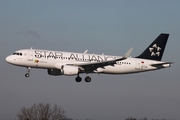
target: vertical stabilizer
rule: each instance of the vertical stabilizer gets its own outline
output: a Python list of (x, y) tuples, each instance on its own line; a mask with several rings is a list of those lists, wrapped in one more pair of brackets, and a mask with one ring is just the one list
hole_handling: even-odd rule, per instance
[(170, 34), (161, 33), (163, 34), (161, 34), (152, 42), (148, 48), (146, 48), (146, 50), (140, 55), (135, 58), (149, 59), (152, 60), (156, 60), (161, 61), (166, 45), (169, 35)]

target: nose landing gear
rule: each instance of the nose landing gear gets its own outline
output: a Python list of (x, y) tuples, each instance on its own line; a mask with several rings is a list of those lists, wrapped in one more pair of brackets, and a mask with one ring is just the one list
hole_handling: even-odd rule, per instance
[(29, 73), (31, 68), (29, 67), (27, 67), (27, 74), (26, 72), (25, 77), (29, 77), (30, 76)]

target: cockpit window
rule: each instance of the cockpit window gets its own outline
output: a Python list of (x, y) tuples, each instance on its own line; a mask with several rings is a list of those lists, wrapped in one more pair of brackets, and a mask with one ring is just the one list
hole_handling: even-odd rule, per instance
[(15, 52), (15, 53), (12, 54), (14, 55), (22, 56), (22, 53)]

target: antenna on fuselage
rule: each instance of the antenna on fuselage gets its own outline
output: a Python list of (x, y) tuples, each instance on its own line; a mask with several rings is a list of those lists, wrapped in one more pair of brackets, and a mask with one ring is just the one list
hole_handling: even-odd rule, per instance
[(33, 47), (29, 48), (32, 49), (33, 49)]

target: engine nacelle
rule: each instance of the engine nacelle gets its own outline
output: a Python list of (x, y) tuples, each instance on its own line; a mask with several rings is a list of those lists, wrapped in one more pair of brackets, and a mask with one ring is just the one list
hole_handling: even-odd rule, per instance
[(54, 75), (55, 76), (62, 75), (66, 75), (70, 76), (73, 75), (77, 75), (79, 71), (79, 68), (76, 66), (75, 66), (61, 65), (63, 66), (59, 67), (62, 69), (49, 69), (47, 70), (49, 75)]
[(55, 75), (53, 76), (63, 75), (61, 71), (62, 70), (56, 69), (48, 69), (47, 71), (49, 75)]
[(77, 75), (79, 71), (79, 68), (77, 66), (73, 66), (63, 65), (62, 67), (62, 71), (64, 75), (68, 75), (69, 76), (73, 75)]

